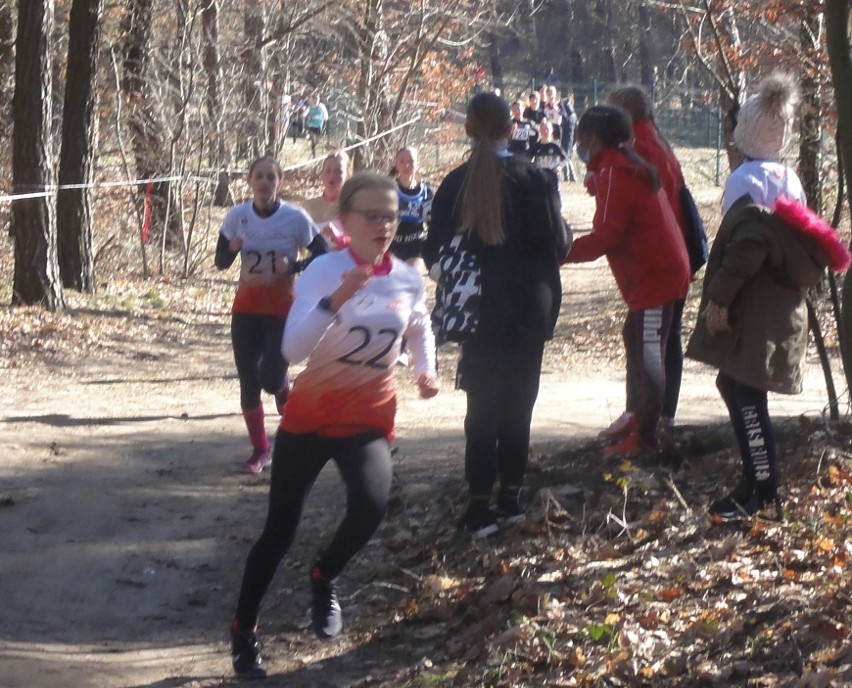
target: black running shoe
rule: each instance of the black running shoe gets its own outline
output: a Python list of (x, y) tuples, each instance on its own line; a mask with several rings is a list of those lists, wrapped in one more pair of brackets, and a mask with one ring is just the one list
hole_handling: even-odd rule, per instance
[(233, 668), (238, 677), (246, 679), (259, 679), (266, 678), (267, 672), (260, 655), (261, 646), (257, 639), (255, 629), (240, 629), (238, 621), (234, 619), (231, 625), (231, 655)]
[(498, 526), (495, 513), (489, 506), (489, 501), (487, 497), (473, 497), (470, 500), (463, 519), (464, 528), (476, 539), (487, 537), (498, 530)]
[(746, 515), (743, 512), (743, 505), (747, 504), (752, 498), (754, 494), (754, 487), (746, 482), (742, 482), (727, 495), (711, 503), (709, 510), (710, 514), (722, 518), (729, 518)]
[(776, 495), (768, 495), (762, 494), (758, 491), (754, 491), (748, 496), (742, 485), (729, 495), (711, 504), (710, 513), (724, 520), (748, 518), (759, 515), (772, 520), (783, 521), (783, 510), (780, 498)]
[(496, 517), (506, 525), (523, 522), (526, 516), (520, 504), (520, 487), (509, 486), (500, 490), (497, 498)]
[(312, 622), (315, 633), (319, 639), (329, 639), (338, 635), (342, 630), (342, 614), (334, 582), (325, 578), (317, 566), (311, 570), (310, 578), (312, 593)]

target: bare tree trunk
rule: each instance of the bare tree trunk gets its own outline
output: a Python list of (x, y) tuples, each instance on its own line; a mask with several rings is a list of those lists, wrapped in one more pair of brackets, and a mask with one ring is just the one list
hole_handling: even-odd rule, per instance
[[(801, 83), (801, 109), (799, 163), (799, 173), (808, 201), (808, 205), (818, 214), (822, 213), (823, 201), (821, 166), (822, 150), (821, 142), (823, 107), (817, 76), (807, 69)], [(803, 52), (807, 53), (820, 48), (822, 31), (822, 15), (818, 12), (809, 11), (809, 15), (803, 21), (800, 32)]]
[(729, 163), (729, 169), (733, 170), (741, 164), (744, 155), (735, 147), (733, 134), (737, 119), (743, 88), (743, 73), (729, 60), (726, 45), (739, 46), (741, 42), (734, 12), (726, 10), (720, 16), (715, 15), (709, 0), (702, 0), (701, 5), (704, 11), (702, 26), (706, 23), (713, 49), (705, 53), (699, 33), (691, 24), (685, 3), (681, 0), (679, 7), (696, 57), (708, 75), (719, 86), (723, 133), (723, 140)]
[(850, 11), (848, 2), (844, 0), (827, 0), (825, 4), (825, 22), (828, 52), (832, 76), (832, 80), (839, 118), (838, 131), (840, 143), (839, 152), (843, 165), (846, 182), (846, 199), (852, 198), (852, 58), (849, 33)]
[[(383, 0), (369, 0), (364, 3), (362, 18), (358, 31), (359, 78), (357, 92), (361, 107), (361, 117), (357, 124), (357, 134), (360, 139), (366, 139), (375, 131), (376, 113), (379, 107), (374, 98), (376, 89), (374, 87), (376, 76), (377, 67), (374, 61), (375, 41), (381, 23), (380, 18), (383, 11)], [(356, 172), (368, 166), (369, 159), (368, 152), (363, 145), (357, 148), (353, 157), (353, 167)]]
[(640, 83), (647, 88), (649, 93), (653, 93), (655, 82), (655, 75), (654, 68), (656, 63), (654, 42), (655, 38), (652, 32), (651, 14), (646, 2), (642, 1), (637, 5), (637, 10), (639, 41)]
[[(62, 137), (58, 180), (60, 186), (68, 184), (90, 184), (93, 179), (93, 164), (96, 145), (97, 124), (96, 111), (100, 19), (104, 0), (74, 0), (70, 12), (67, 74), (62, 122)], [(92, 293), (95, 287), (92, 226), (92, 188), (60, 189), (57, 198), (58, 259), (64, 287)]]
[[(13, 123), (13, 185), (17, 193), (40, 192), (53, 182), (53, 158), (51, 148), (52, 81), (51, 46), (54, 6), (53, 0), (18, 0), (17, 49), (15, 67), (15, 90), (12, 103)], [(42, 196), (13, 202), (11, 214), (11, 229), (14, 240), (15, 259), (12, 301), (14, 305), (42, 304), (51, 311), (65, 307), (56, 252), (56, 219), (52, 196)]]
[(612, 83), (619, 81), (619, 76), (616, 61), (616, 52), (615, 33), (613, 25), (613, 16), (611, 0), (598, 0), (598, 7), (597, 11), (603, 23), (604, 29), (603, 45), (601, 46), (604, 56), (604, 68), (603, 79)]
[[(846, 199), (850, 199), (852, 192), (852, 58), (849, 31), (850, 8), (847, 0), (827, 0), (825, 4), (825, 21), (828, 53), (838, 114), (838, 150), (846, 185)], [(852, 389), (852, 270), (848, 270), (844, 276), (842, 290), (842, 306), (839, 336), (847, 388)]]
[[(15, 52), (14, 48), (15, 28), (14, 8), (12, 0), (1, 0), (0, 5), (0, 85), (9, 83), (14, 73), (14, 60)], [(0, 137), (6, 138), (11, 135), (11, 120), (9, 109), (11, 105), (12, 90), (0, 86)]]
[(499, 48), (499, 39), (496, 32), (490, 32), (488, 39), (488, 52), (493, 84), (495, 88), (499, 89), (505, 98), (509, 96), (504, 92), (504, 73)]
[(539, 38), (536, 23), (536, 16), (535, 18), (536, 9), (534, 0), (527, 0), (526, 4), (529, 34), (528, 35), (532, 49), (532, 54), (539, 54)]
[(230, 158), (222, 127), (223, 102), (221, 89), (222, 81), (222, 73), (219, 52), (218, 0), (208, 0), (202, 11), (203, 51), (202, 60), (207, 79), (205, 101), (208, 122), (213, 131), (213, 142), (210, 148), (210, 164), (213, 169), (219, 170), (214, 195), (214, 205), (221, 207), (232, 205), (233, 201), (229, 187), (229, 175), (227, 171)]
[[(128, 0), (129, 4), (124, 25), (125, 38), (122, 89), (127, 105), (128, 119), (138, 176), (143, 179), (161, 178), (165, 176), (166, 168), (163, 162), (169, 158), (165, 146), (167, 138), (157, 114), (151, 89), (150, 71), (151, 33), (153, 18), (152, 0)], [(181, 218), (176, 214), (171, 214), (167, 227), (167, 207), (176, 205), (168, 198), (173, 192), (172, 184), (167, 181), (153, 183), (151, 202), (151, 225), (152, 235), (160, 236), (160, 232), (167, 232), (170, 242), (179, 241), (181, 236)], [(145, 193), (146, 185), (141, 183), (140, 192)]]
[(264, 137), (263, 114), (265, 110), (265, 90), (263, 86), (265, 79), (263, 40), (264, 26), (264, 17), (258, 0), (244, 0), (244, 26), (245, 46), (242, 56), (243, 68), (243, 93), (245, 113), (245, 129), (240, 156), (251, 161), (261, 154)]
[(736, 169), (743, 161), (743, 155), (736, 146), (734, 142), (734, 130), (736, 125), (739, 108), (739, 101), (738, 96), (734, 96), (724, 85), (720, 85), (719, 92), (719, 97), (720, 107), (722, 114), (722, 132), (723, 142), (727, 155), (730, 170)]

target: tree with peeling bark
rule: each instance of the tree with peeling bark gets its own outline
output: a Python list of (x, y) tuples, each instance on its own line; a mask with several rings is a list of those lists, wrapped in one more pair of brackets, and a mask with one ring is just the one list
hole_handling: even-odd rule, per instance
[(11, 206), (11, 231), (14, 242), (15, 261), (12, 300), (13, 305), (43, 305), (50, 310), (62, 309), (65, 304), (57, 259), (56, 218), (53, 195), (46, 191), (54, 182), (53, 152), (51, 145), (52, 91), (51, 38), (54, 22), (54, 0), (18, 0), (18, 19), (15, 66), (15, 89), (12, 102), (13, 130), (12, 170), (14, 190), (20, 194), (32, 193), (34, 197), (17, 199)]
[(68, 53), (64, 104), (62, 116), (62, 133), (58, 180), (60, 186), (72, 186), (57, 192), (57, 214), (58, 258), (63, 287), (93, 293), (95, 286), (92, 222), (92, 188), (97, 126), (96, 112), (98, 73), (97, 64), (99, 51), (100, 23), (104, 0), (74, 0), (70, 10)]
[[(838, 148), (841, 176), (845, 184), (840, 183), (838, 209), (841, 208), (844, 192), (849, 205), (852, 198), (852, 42), (850, 42), (850, 8), (847, 0), (827, 0), (825, 5), (827, 42), (838, 117)], [(839, 336), (847, 388), (852, 390), (852, 271), (847, 271), (844, 277), (842, 288), (842, 303)]]

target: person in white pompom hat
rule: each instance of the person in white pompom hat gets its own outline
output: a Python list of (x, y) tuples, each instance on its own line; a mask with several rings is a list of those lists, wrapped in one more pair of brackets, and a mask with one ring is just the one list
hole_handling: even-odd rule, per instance
[(756, 94), (743, 103), (734, 136), (737, 145), (748, 158), (728, 177), (723, 196), (724, 215), (705, 267), (699, 315), (685, 355), (718, 369), (716, 385), (727, 408), (739, 448), (742, 471), (737, 487), (708, 506), (713, 518), (723, 520), (764, 515), (780, 520), (784, 518), (777, 444), (768, 408), (768, 393), (795, 394), (802, 392), (808, 334), (807, 291), (818, 284), (827, 268), (840, 272), (850, 267), (852, 256), (833, 228), (809, 209), (797, 173), (779, 161), (791, 138), (797, 94), (794, 82), (787, 76), (775, 74), (762, 81)]
[(805, 204), (806, 200), (801, 182), (795, 171), (780, 161), (792, 138), (798, 95), (797, 85), (789, 75), (775, 73), (762, 80), (755, 94), (748, 98), (740, 108), (734, 133), (734, 142), (745, 157), (744, 162), (732, 172), (725, 184), (722, 201), (722, 211), (725, 215), (732, 205), (743, 196), (750, 196), (753, 201), (772, 210), (778, 196), (782, 195)]

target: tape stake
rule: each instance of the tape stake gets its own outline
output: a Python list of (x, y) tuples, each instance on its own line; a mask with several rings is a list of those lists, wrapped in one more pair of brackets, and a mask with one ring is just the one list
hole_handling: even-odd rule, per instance
[(152, 207), (153, 181), (147, 181), (144, 204), (143, 220), (141, 230), (141, 240), (143, 244), (147, 243), (149, 232), (151, 219)]

